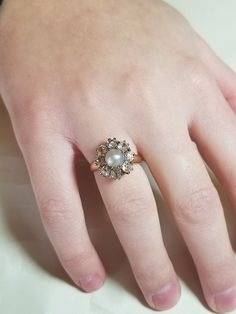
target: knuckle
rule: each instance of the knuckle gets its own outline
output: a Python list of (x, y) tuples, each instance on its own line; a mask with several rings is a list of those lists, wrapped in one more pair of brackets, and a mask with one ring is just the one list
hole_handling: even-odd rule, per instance
[(144, 216), (147, 209), (151, 204), (152, 207), (152, 199), (145, 194), (146, 193), (141, 193), (137, 191), (130, 191), (115, 200), (113, 202), (110, 207), (110, 211), (114, 219), (118, 222), (120, 222), (124, 224), (132, 224), (133, 218), (137, 219), (138, 217), (142, 217)]
[(15, 112), (11, 114), (11, 118), (17, 135), (17, 139), (21, 147), (31, 149), (33, 145), (43, 142), (48, 135), (52, 135), (56, 127), (56, 123), (51, 123), (56, 121), (51, 112), (46, 104), (50, 101), (46, 101), (43, 97), (39, 97), (29, 101), (22, 105), (14, 107), (20, 107)]
[(29, 96), (19, 100), (19, 102), (18, 106), (14, 106), (12, 109), (11, 113), (15, 119), (20, 119), (24, 125), (24, 122), (26, 126), (29, 126), (29, 122), (33, 124), (36, 120), (37, 122), (37, 117), (43, 112), (45, 111), (45, 104), (48, 103), (43, 95), (34, 95), (36, 94)]
[(212, 80), (210, 75), (205, 66), (198, 60), (194, 58), (186, 57), (185, 56), (184, 60), (181, 60), (180, 65), (181, 69), (185, 69), (182, 72), (187, 83), (190, 89), (194, 92), (201, 96), (207, 93), (211, 84), (212, 84)]
[(174, 214), (177, 221), (181, 224), (208, 224), (213, 221), (215, 214), (215, 209), (217, 205), (218, 195), (214, 188), (202, 188), (204, 189), (199, 189), (190, 193), (180, 201), (174, 205)]
[(59, 232), (63, 225), (64, 224), (68, 224), (68, 222), (73, 221), (73, 217), (70, 217), (70, 211), (67, 210), (66, 205), (64, 205), (63, 201), (54, 199), (53, 198), (49, 198), (40, 202), (40, 211), (42, 219), (46, 227), (50, 228), (53, 231)]
[(119, 84), (122, 88), (122, 92), (128, 96), (134, 93), (140, 97), (141, 97), (143, 103), (151, 109), (154, 108), (151, 100), (154, 94), (151, 88), (153, 82), (156, 82), (157, 76), (153, 67), (153, 69), (145, 65), (136, 63), (129, 66), (119, 74), (118, 79)]

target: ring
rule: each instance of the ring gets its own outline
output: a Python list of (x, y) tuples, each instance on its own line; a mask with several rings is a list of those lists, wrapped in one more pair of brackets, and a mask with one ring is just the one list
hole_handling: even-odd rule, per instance
[(90, 165), (90, 170), (94, 172), (94, 171), (98, 170), (101, 175), (107, 178), (114, 179), (119, 179), (125, 174), (129, 174), (133, 169), (133, 163), (139, 163), (143, 160), (142, 156), (131, 151), (130, 145), (124, 140), (120, 141), (115, 138), (109, 138), (105, 143), (99, 145), (96, 150), (96, 159)]

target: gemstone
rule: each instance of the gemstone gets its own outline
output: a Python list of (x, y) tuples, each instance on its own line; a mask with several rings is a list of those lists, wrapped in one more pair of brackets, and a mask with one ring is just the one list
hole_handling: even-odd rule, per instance
[(116, 148), (117, 146), (117, 142), (114, 140), (110, 140), (112, 141), (109, 141), (107, 145), (109, 147), (107, 148), (113, 149), (111, 148)]
[(120, 179), (123, 173), (122, 173), (121, 169), (118, 169), (116, 172), (117, 179)]
[(97, 150), (97, 156), (100, 157), (106, 153), (107, 149), (106, 145), (102, 145), (104, 144), (100, 145), (99, 146)]
[(131, 163), (126, 161), (127, 162), (124, 162), (122, 166), (122, 170), (126, 173), (131, 173), (129, 172), (133, 170), (133, 167)]
[(112, 179), (116, 179), (117, 177), (117, 175), (115, 171), (113, 170), (112, 171), (111, 169), (110, 176)]
[(117, 147), (119, 147), (117, 148), (124, 152), (125, 151), (129, 149), (129, 147), (128, 143), (125, 142), (127, 141), (123, 141), (119, 143)]
[(105, 159), (106, 163), (111, 167), (117, 167), (122, 165), (124, 161), (125, 158), (123, 153), (118, 149), (110, 149), (106, 154)]
[(95, 162), (96, 165), (99, 165), (100, 163), (100, 159), (96, 159)]
[(107, 176), (106, 177), (110, 175), (110, 170), (108, 166), (106, 165), (102, 167), (100, 172), (103, 176)]
[(134, 153), (130, 152), (127, 152), (125, 155), (125, 159), (128, 161), (133, 161), (134, 159)]

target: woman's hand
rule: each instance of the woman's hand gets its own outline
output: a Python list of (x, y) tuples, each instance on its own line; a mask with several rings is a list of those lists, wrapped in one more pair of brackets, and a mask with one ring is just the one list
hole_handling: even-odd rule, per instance
[[(236, 76), (213, 53), (191, 28), (183, 17), (163, 2), (150, 0), (91, 1), (83, 0), (59, 1), (5, 0), (0, 15), (0, 92), (9, 112), (17, 139), (26, 161), (45, 228), (62, 264), (75, 283), (87, 291), (93, 291), (101, 286), (105, 278), (105, 269), (88, 236), (74, 170), (74, 159), (83, 156), (91, 163), (95, 157), (95, 148), (109, 137), (127, 140), (135, 152), (141, 153), (151, 170), (173, 214), (195, 262), (206, 300), (211, 308), (217, 311), (231, 310), (236, 305), (236, 264), (228, 235), (221, 202), (200, 155), (205, 159), (227, 190), (236, 208)], [(157, 309), (168, 309), (176, 303), (180, 295), (180, 285), (163, 243), (154, 196), (143, 168), (137, 164), (133, 172), (116, 181), (106, 179), (96, 172), (95, 177), (112, 222), (127, 255), (137, 281), (149, 305)]]

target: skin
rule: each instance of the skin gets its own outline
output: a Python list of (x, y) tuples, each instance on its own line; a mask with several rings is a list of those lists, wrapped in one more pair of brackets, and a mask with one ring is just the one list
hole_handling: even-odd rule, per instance
[[(147, 0), (83, 0), (59, 1), (6, 0), (0, 12), (0, 92), (9, 113), (16, 137), (26, 162), (45, 229), (63, 266), (74, 282), (85, 291), (93, 291), (101, 287), (105, 279), (105, 269), (88, 236), (74, 169), (75, 159), (84, 158), (90, 163), (94, 160), (96, 147), (109, 137), (127, 140), (134, 151), (142, 154), (161, 190), (171, 210), (195, 263), (207, 303), (214, 310), (220, 312), (232, 310), (236, 305), (236, 266), (219, 197), (203, 162), (202, 156), (223, 184), (236, 209), (236, 75), (220, 61), (180, 14), (161, 1)], [(126, 253), (137, 281), (148, 304), (155, 309), (168, 309), (176, 304), (180, 296), (180, 285), (176, 273), (163, 243), (158, 216), (158, 210), (149, 182), (141, 165), (136, 164), (133, 172), (116, 181), (110, 181), (95, 173), (96, 181), (113, 225)], [(78, 177), (78, 185), (83, 184)]]

